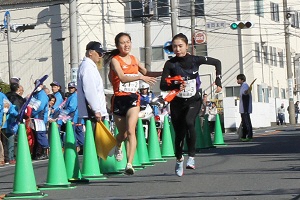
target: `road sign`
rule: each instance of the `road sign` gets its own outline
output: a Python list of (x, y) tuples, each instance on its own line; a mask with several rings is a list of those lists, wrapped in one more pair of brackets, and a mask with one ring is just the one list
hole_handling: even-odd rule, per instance
[(202, 31), (199, 31), (195, 33), (194, 36), (194, 40), (196, 44), (201, 44), (206, 43), (206, 38), (207, 40), (206, 35), (206, 33)]
[(7, 28), (7, 17), (11, 16), (10, 15), (10, 12), (8, 11), (6, 11), (4, 17), (4, 21), (3, 26), (4, 24), (4, 28)]
[(172, 41), (167, 41), (164, 45), (164, 47), (163, 48), (165, 53), (169, 55), (172, 54), (173, 54), (172, 47)]

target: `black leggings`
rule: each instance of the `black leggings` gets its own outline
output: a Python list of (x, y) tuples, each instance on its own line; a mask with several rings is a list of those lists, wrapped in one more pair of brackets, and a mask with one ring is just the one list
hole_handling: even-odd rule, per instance
[(188, 99), (178, 98), (176, 97), (171, 103), (170, 107), (171, 111), (171, 119), (175, 132), (175, 153), (177, 160), (181, 159), (183, 151), (184, 141), (185, 136), (188, 148), (188, 155), (192, 157), (196, 156), (195, 155), (196, 134), (195, 125), (195, 120), (200, 110), (200, 98), (192, 98)]
[(242, 128), (243, 132), (242, 138), (251, 138), (252, 140), (253, 134), (252, 125), (250, 115), (249, 113), (241, 113), (242, 124)]

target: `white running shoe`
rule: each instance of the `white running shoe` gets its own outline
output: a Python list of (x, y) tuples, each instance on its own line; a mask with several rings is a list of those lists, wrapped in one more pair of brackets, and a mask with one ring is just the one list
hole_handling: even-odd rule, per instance
[(122, 161), (123, 157), (123, 155), (121, 147), (116, 146), (114, 155), (116, 159), (118, 162)]
[(133, 167), (132, 168), (132, 164), (128, 163), (127, 164), (125, 170), (125, 174), (129, 175), (133, 175), (135, 171)]
[(186, 168), (187, 169), (195, 169), (195, 162), (194, 157), (189, 157), (187, 161)]
[(175, 171), (176, 175), (180, 177), (183, 175), (183, 168), (184, 158), (182, 155), (182, 158), (180, 160), (176, 160)]

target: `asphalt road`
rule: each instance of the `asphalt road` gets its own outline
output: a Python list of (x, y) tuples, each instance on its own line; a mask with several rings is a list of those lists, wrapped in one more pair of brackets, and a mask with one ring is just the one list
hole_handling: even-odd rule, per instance
[[(133, 176), (122, 175), (114, 176), (110, 176), (105, 180), (92, 181), (88, 184), (77, 184), (75, 189), (53, 190), (45, 190), (44, 192), (49, 195), (42, 199), (206, 199), (214, 199), (223, 200), (236, 199), (240, 200), (247, 199), (260, 199), (269, 200), (286, 199), (295, 200), (300, 199), (300, 172), (299, 154), (300, 148), (300, 127), (277, 127), (266, 129), (255, 130), (254, 139), (252, 142), (241, 142), (237, 140), (237, 136), (233, 134), (226, 134), (224, 139), (227, 146), (208, 149), (203, 149), (196, 156), (196, 170), (184, 170), (184, 177), (177, 177), (174, 173), (175, 160), (171, 159), (164, 163), (155, 163), (155, 166), (149, 167), (142, 170), (138, 170)], [(6, 166), (0, 168), (0, 194), (5, 194), (13, 191), (14, 170), (14, 166)], [(35, 176), (38, 185), (46, 182), (48, 161), (40, 161), (33, 164)]]

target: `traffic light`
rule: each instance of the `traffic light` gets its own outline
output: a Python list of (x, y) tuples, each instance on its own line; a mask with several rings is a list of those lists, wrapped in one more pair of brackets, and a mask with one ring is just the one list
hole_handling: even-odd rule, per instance
[(249, 21), (244, 21), (246, 22), (240, 21), (236, 22), (234, 22), (230, 24), (230, 28), (234, 30), (239, 29), (237, 28), (242, 29), (247, 29), (253, 27), (253, 23)]

